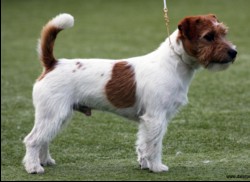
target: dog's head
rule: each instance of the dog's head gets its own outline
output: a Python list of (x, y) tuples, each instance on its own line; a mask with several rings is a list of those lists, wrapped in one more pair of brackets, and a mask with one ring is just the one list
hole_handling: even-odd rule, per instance
[(237, 54), (236, 47), (230, 42), (226, 40), (226, 37), (228, 29), (224, 24), (220, 22), (214, 14), (208, 14), (210, 15), (195, 16), (191, 16), (187, 17), (180, 21), (178, 25), (179, 32), (178, 36), (177, 41), (182, 41), (183, 46), (185, 50), (188, 55), (193, 57), (204, 67), (210, 70), (223, 70), (229, 67), (229, 65), (233, 63), (235, 59)]

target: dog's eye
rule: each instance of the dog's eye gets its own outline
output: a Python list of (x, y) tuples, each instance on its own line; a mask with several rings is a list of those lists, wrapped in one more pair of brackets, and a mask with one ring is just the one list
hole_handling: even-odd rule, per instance
[(215, 37), (213, 33), (210, 33), (206, 34), (203, 38), (208, 41), (210, 42), (214, 40)]

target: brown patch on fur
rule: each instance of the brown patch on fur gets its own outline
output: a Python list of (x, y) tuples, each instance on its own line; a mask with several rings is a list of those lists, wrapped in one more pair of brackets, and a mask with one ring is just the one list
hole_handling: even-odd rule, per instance
[(80, 62), (76, 62), (75, 66), (76, 64), (76, 68), (71, 71), (74, 73), (78, 70), (76, 69), (80, 70), (78, 69), (85, 70), (86, 68), (82, 66), (84, 65)]
[(79, 69), (84, 65), (82, 63), (78, 62), (75, 64), (77, 65), (77, 69)]
[(209, 14), (210, 15), (193, 16), (187, 17), (182, 20), (178, 25), (179, 33), (176, 41), (182, 41), (184, 49), (189, 55), (194, 57), (198, 59), (199, 63), (206, 67), (210, 62), (217, 63), (221, 63), (233, 60), (232, 59), (232, 56), (230, 56), (229, 52), (232, 51), (232, 45), (230, 42), (226, 41), (225, 37), (227, 33), (227, 28), (224, 24), (219, 22), (215, 15)]
[(52, 26), (49, 25), (51, 24), (47, 24), (42, 30), (41, 35), (41, 56), (40, 58), (45, 68), (46, 69), (51, 70), (49, 69), (53, 68), (56, 63), (56, 60), (53, 54), (53, 52), (54, 42), (57, 36), (57, 34), (63, 29), (60, 29), (56, 27)]
[(38, 78), (37, 81), (39, 81), (43, 79), (46, 75), (48, 73), (54, 69), (54, 65), (51, 69), (45, 69), (42, 73)]
[(105, 89), (108, 100), (116, 107), (119, 108), (124, 108), (131, 107), (135, 104), (136, 100), (136, 89), (135, 74), (133, 69), (131, 65), (130, 65), (125, 61), (124, 61), (116, 63), (113, 67), (112, 74), (111, 78), (106, 85)]
[(54, 69), (57, 62), (53, 54), (53, 49), (55, 40), (57, 36), (57, 35), (62, 29), (52, 26), (51, 26), (49, 22), (42, 30), (41, 33), (40, 47), (41, 45), (40, 59), (45, 69), (39, 78), (37, 79), (38, 81), (45, 77), (46, 74)]

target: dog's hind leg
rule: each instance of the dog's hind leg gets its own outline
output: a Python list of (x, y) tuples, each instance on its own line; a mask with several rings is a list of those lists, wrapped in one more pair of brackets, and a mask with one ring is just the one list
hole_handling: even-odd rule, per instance
[(139, 126), (138, 137), (136, 145), (137, 145), (138, 161), (142, 169), (148, 168), (152, 171), (155, 172), (159, 172), (168, 171), (168, 167), (163, 164), (162, 163), (161, 155), (162, 149), (162, 142), (164, 134), (166, 130), (166, 127), (167, 123), (166, 119), (161, 119), (157, 118), (149, 117), (145, 115), (140, 118), (142, 119), (141, 120)]
[(68, 108), (66, 109), (62, 107), (56, 107), (57, 111), (47, 110), (46, 109), (46, 113), (43, 107), (42, 109), (36, 106), (36, 114), (35, 123), (33, 128), (31, 132), (25, 137), (24, 141), (26, 148), (26, 153), (23, 162), (27, 172), (30, 173), (44, 173), (44, 168), (40, 165), (52, 165), (56, 163), (51, 157), (48, 149), (49, 143), (56, 135), (60, 130), (62, 126), (72, 113), (72, 108)]

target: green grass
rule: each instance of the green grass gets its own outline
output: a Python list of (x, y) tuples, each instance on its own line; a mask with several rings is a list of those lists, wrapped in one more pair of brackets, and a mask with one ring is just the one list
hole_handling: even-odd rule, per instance
[(159, 0), (76, 0), (72, 1), (62, 0), (2, 0), (1, 5), (2, 15), (1, 28), (1, 131), (1, 180), (129, 180), (249, 180), (249, 178), (227, 178), (226, 175), (250, 175), (250, 69), (249, 37), (250, 1), (246, 0), (187, 0), (189, 1), (179, 0), (168, 1), (171, 31), (175, 29), (179, 20), (188, 15), (214, 13), (231, 28), (228, 37), (237, 46), (239, 54), (235, 64), (224, 72), (213, 73), (206, 71), (198, 72), (190, 88), (189, 95), (189, 105), (182, 109), (169, 125), (163, 146), (163, 161), (170, 167), (170, 171), (166, 173), (155, 174), (145, 170), (140, 170), (136, 161), (135, 144), (137, 128), (137, 124), (112, 114), (96, 111), (95, 110), (92, 117), (86, 117), (79, 113), (76, 113), (69, 124), (52, 143), (51, 148), (52, 155), (57, 162), (56, 167), (45, 167), (46, 173), (42, 175), (30, 175), (26, 173), (21, 163), (25, 151), (22, 141), (33, 126), (34, 114), (31, 95), (33, 82), (40, 74), (42, 69), (38, 60), (36, 50), (36, 44), (42, 27), (49, 19), (62, 12), (71, 13), (75, 18), (75, 27), (60, 33), (56, 42), (55, 53), (56, 57), (65, 57), (69, 58), (82, 57), (89, 57), (112, 58), (117, 59), (142, 55), (156, 49), (166, 36), (166, 31), (162, 10), (163, 2)]

